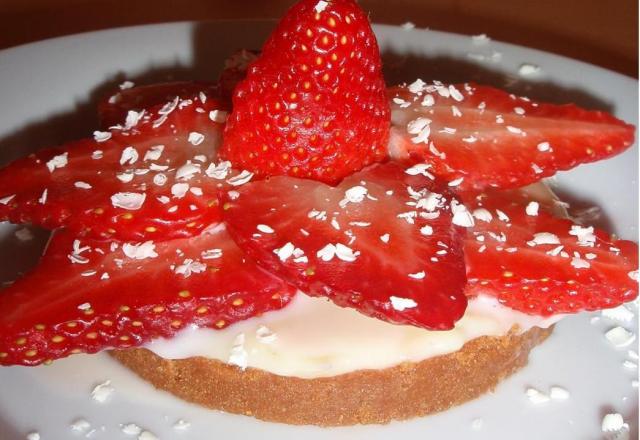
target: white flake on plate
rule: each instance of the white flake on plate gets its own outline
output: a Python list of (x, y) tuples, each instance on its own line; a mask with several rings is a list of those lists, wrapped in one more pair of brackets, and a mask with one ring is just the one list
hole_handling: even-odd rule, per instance
[(191, 427), (191, 423), (185, 420), (181, 419), (179, 419), (172, 425), (173, 429), (179, 431), (183, 431), (188, 429)]
[(435, 100), (433, 96), (430, 94), (426, 94), (423, 99), (421, 103), (421, 106), (426, 107), (430, 107), (434, 105), (435, 104)]
[(534, 404), (541, 404), (546, 403), (550, 401), (550, 397), (549, 396), (534, 388), (530, 387), (528, 388), (527, 388), (525, 393), (530, 401)]
[(233, 186), (239, 186), (244, 184), (250, 181), (252, 178), (254, 174), (244, 169), (241, 173), (225, 181), (229, 184)]
[(620, 305), (614, 308), (604, 309), (601, 311), (601, 315), (611, 320), (623, 323), (629, 323), (634, 319), (635, 314), (628, 309), (625, 305)]
[(424, 271), (419, 271), (421, 272), (413, 273), (412, 273), (408, 275), (409, 277), (410, 278), (418, 280), (424, 279), (426, 275)]
[(556, 400), (565, 400), (570, 398), (570, 394), (569, 391), (562, 387), (558, 386), (551, 386), (550, 389), (549, 395), (551, 399)]
[(91, 392), (91, 396), (94, 401), (101, 403), (105, 403), (111, 397), (115, 390), (111, 384), (111, 380), (107, 380), (95, 386)]
[(156, 145), (151, 147), (150, 148), (150, 149), (146, 151), (143, 160), (146, 161), (154, 161), (159, 160), (162, 154), (165, 147), (164, 145)]
[(144, 202), (146, 198), (146, 193), (120, 192), (122, 193), (117, 193), (111, 196), (111, 202), (113, 206), (129, 210), (136, 210), (140, 209)]
[(476, 418), (472, 420), (471, 424), (471, 428), (476, 431), (481, 430), (483, 426), (484, 422), (482, 418)]
[(534, 201), (530, 201), (532, 202), (529, 202), (525, 209), (526, 214), (530, 216), (536, 216), (538, 215), (539, 207), (539, 203)]
[(136, 85), (132, 81), (126, 80), (119, 84), (119, 88), (120, 90), (124, 90), (129, 89), (134, 87)]
[(601, 427), (602, 432), (609, 432), (620, 431), (624, 426), (624, 420), (621, 414), (617, 413), (609, 413), (604, 416), (602, 420)]
[(226, 122), (228, 114), (226, 111), (217, 110), (214, 110), (210, 111), (209, 116), (210, 120), (217, 123), (221, 123), (221, 124)]
[(258, 224), (256, 228), (259, 231), (265, 233), (270, 234), (274, 233), (274, 231), (270, 226), (263, 224)]
[(26, 440), (41, 440), (41, 436), (40, 436), (39, 432), (31, 432), (26, 435)]
[(196, 146), (200, 145), (205, 140), (205, 136), (201, 133), (197, 132), (190, 132), (188, 136), (188, 142), (193, 145)]
[(619, 348), (627, 346), (636, 340), (636, 335), (632, 332), (622, 327), (618, 326), (608, 330), (605, 334), (606, 339), (615, 347)]
[(454, 85), (449, 85), (448, 89), (450, 95), (455, 101), (460, 102), (464, 100), (464, 96), (460, 92)]
[(524, 63), (519, 66), (518, 73), (521, 76), (527, 77), (529, 76), (533, 76), (539, 74), (541, 71), (540, 67), (534, 64), (528, 63)]
[(411, 22), (404, 22), (400, 27), (404, 30), (408, 31), (413, 29), (415, 28), (415, 24)]
[(235, 337), (231, 351), (228, 361), (229, 364), (237, 366), (244, 370), (246, 369), (248, 362), (248, 354), (244, 346), (245, 340), (245, 333), (240, 333)]
[(75, 420), (70, 424), (70, 429), (75, 433), (81, 434), (85, 434), (91, 429), (91, 425), (86, 419), (80, 418)]
[(159, 255), (155, 252), (155, 244), (151, 241), (147, 241), (142, 243), (123, 243), (122, 248), (123, 252), (128, 258), (141, 260), (148, 258), (154, 258)]
[(92, 152), (91, 158), (94, 160), (98, 160), (103, 158), (103, 151), (101, 150), (96, 150)]
[(256, 331), (256, 339), (261, 343), (269, 344), (275, 342), (277, 338), (277, 335), (267, 327), (264, 325), (260, 325)]
[(417, 307), (417, 303), (412, 299), (394, 296), (390, 296), (390, 301), (393, 309), (401, 312), (407, 309), (413, 308)]
[(5, 205), (7, 205), (10, 201), (14, 199), (16, 195), (14, 194), (3, 197), (3, 198), (0, 199), (0, 204)]
[(44, 190), (39, 199), (38, 200), (39, 203), (41, 204), (45, 204), (47, 200), (48, 190), (49, 189), (44, 189)]
[(475, 35), (471, 36), (472, 43), (479, 46), (488, 44), (491, 40), (487, 35), (483, 33), (484, 34)]
[(157, 436), (151, 432), (146, 430), (144, 431), (143, 431), (138, 435), (137, 440), (159, 440)]
[(637, 363), (634, 362), (629, 360), (625, 360), (622, 365), (626, 368), (632, 370), (636, 370), (638, 367)]
[(108, 140), (112, 137), (112, 133), (109, 131), (104, 132), (102, 131), (94, 131), (93, 134), (94, 140), (99, 143), (104, 142)]
[(416, 175), (422, 175), (432, 180), (436, 178), (427, 170), (432, 166), (428, 164), (417, 164), (405, 170), (405, 173), (409, 175), (415, 176)]
[(129, 164), (129, 165), (133, 164), (138, 160), (139, 156), (138, 152), (137, 151), (134, 147), (130, 146), (128, 146), (122, 151), (121, 156), (119, 161), (120, 165), (122, 165)]
[(409, 134), (413, 134), (417, 135), (411, 138), (411, 142), (415, 144), (422, 143), (428, 143), (430, 134), (430, 120), (426, 118), (418, 118), (410, 122), (407, 126), (407, 131)]
[(186, 194), (190, 186), (186, 183), (177, 183), (172, 185), (171, 190), (173, 197), (178, 198), (183, 198)]
[(450, 207), (453, 214), (452, 223), (459, 226), (464, 227), (473, 227), (475, 223), (472, 214), (468, 210), (465, 205), (460, 203), (455, 199), (450, 202)]
[(388, 243), (390, 238), (390, 234), (389, 233), (385, 233), (379, 237), (382, 242), (387, 243)]
[(344, 199), (339, 202), (339, 207), (343, 208), (349, 203), (361, 203), (365, 198), (368, 192), (367, 188), (363, 186), (355, 186), (350, 188), (345, 191)]
[(58, 168), (62, 168), (66, 166), (68, 162), (68, 153), (66, 152), (55, 156), (47, 162), (46, 163), (47, 168), (51, 172)]

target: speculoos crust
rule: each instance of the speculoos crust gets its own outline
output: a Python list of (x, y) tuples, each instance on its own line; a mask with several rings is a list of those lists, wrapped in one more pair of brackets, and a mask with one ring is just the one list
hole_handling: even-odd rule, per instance
[(165, 390), (182, 399), (213, 409), (252, 416), (262, 420), (286, 423), (331, 426), (362, 424), (380, 424), (422, 416), (442, 411), (475, 398), (494, 389), (499, 382), (527, 364), (529, 351), (548, 337), (553, 329), (534, 328), (519, 335), (514, 331), (502, 337), (481, 337), (470, 341), (456, 352), (416, 362), (407, 362), (394, 367), (377, 370), (362, 370), (330, 377), (307, 379), (280, 376), (258, 369), (248, 368), (244, 371), (219, 361), (198, 357), (176, 360), (164, 359), (145, 349), (131, 349), (112, 351), (112, 356), (159, 389)]

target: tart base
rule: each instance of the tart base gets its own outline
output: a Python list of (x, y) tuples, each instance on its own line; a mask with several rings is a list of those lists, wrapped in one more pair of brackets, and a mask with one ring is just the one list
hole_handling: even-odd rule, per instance
[(473, 399), (493, 389), (502, 380), (527, 364), (529, 352), (551, 334), (553, 327), (545, 329), (535, 327), (518, 335), (514, 330), (502, 337), (482, 337), (471, 340), (456, 352), (431, 358), (418, 362), (407, 362), (394, 367), (377, 370), (361, 370), (335, 376), (310, 379), (281, 376), (254, 368), (241, 369), (216, 360), (198, 357), (176, 360), (164, 359), (145, 349), (114, 350), (110, 354), (121, 363), (155, 386), (185, 400), (213, 409), (252, 416), (262, 420), (300, 425), (339, 426), (362, 424), (380, 424), (417, 417), (439, 412)]

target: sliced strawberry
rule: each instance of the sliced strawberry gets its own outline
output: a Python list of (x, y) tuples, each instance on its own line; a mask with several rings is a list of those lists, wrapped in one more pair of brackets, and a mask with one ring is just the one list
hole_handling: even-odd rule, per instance
[(178, 82), (160, 83), (142, 86), (125, 87), (121, 86), (121, 90), (104, 98), (98, 105), (98, 111), (100, 126), (104, 129), (120, 124), (124, 124), (129, 111), (139, 112), (172, 101), (177, 97), (183, 101), (190, 100), (213, 98), (220, 95), (219, 86), (212, 82), (185, 82)]
[(150, 241), (137, 245), (80, 239), (68, 232), (57, 232), (41, 262), (35, 270), (0, 293), (0, 365), (34, 365), (80, 352), (93, 353), (104, 349), (134, 347), (158, 337), (169, 337), (191, 324), (218, 329), (259, 314), (284, 307), (295, 293), (294, 289), (259, 267), (246, 257), (221, 225), (206, 230), (198, 236), (156, 243)]
[(495, 192), (468, 200), (476, 218), (474, 227), (470, 229), (464, 246), (468, 281), (467, 293), (472, 296), (481, 293), (496, 296), (500, 302), (514, 309), (530, 314), (546, 316), (556, 314), (598, 310), (617, 306), (638, 297), (638, 245), (627, 240), (617, 240), (600, 230), (575, 224), (567, 219), (555, 218), (543, 204), (525, 204)]
[(203, 99), (204, 95), (194, 99), (182, 100), (176, 99), (163, 106), (139, 113), (130, 112), (125, 125), (113, 128), (106, 132), (95, 132), (95, 139), (87, 139), (65, 145), (59, 148), (47, 150), (17, 161), (0, 171), (0, 219), (19, 223), (30, 222), (49, 228), (65, 226), (80, 234), (90, 234), (95, 237), (128, 240), (162, 239), (195, 235), (208, 225), (220, 218), (217, 196), (218, 189), (228, 172), (228, 164), (217, 169), (212, 163), (220, 139), (222, 124), (211, 120), (210, 113), (219, 110), (219, 104), (213, 99)]
[(246, 79), (239, 84), (233, 96), (233, 110), (225, 130), (222, 155), (236, 165), (266, 177), (285, 174), (333, 182), (385, 157), (389, 126), (389, 111), (382, 74), (379, 50), (366, 15), (353, 0), (336, 0), (328, 2), (302, 0), (291, 8), (266, 43), (260, 56), (250, 67)]
[(537, 181), (558, 171), (572, 168), (580, 164), (599, 160), (621, 153), (634, 142), (634, 127), (602, 111), (588, 111), (573, 105), (555, 105), (535, 102), (490, 87), (467, 84), (457, 85), (427, 84), (417, 81), (407, 88), (395, 88), (388, 91), (389, 98), (393, 100), (392, 119), (393, 125), (389, 151), (392, 158), (420, 160), (431, 165), (433, 173), (449, 181), (456, 181), (463, 190), (480, 190), (487, 187), (513, 188)]
[(398, 324), (409, 324), (431, 329), (450, 329), (463, 314), (466, 307), (466, 299), (463, 293), (465, 283), (461, 228), (451, 225), (450, 194), (420, 174), (421, 169), (406, 170), (394, 164), (372, 166), (347, 178), (336, 188), (316, 181), (285, 177), (275, 177), (265, 181), (251, 182), (237, 191), (225, 205), (225, 220), (232, 235), (243, 249), (265, 267), (293, 283), (310, 295), (328, 297), (340, 306), (354, 308), (364, 314)]

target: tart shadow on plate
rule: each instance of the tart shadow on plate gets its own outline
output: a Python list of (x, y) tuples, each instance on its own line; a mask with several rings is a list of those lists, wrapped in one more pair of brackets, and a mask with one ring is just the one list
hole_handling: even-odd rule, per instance
[[(97, 126), (96, 106), (102, 97), (117, 90), (119, 83), (126, 79), (142, 85), (162, 81), (195, 79), (199, 80), (216, 79), (222, 67), (221, 61), (237, 49), (260, 47), (261, 43), (269, 33), (275, 22), (257, 21), (251, 28), (241, 27), (225, 35), (225, 41), (232, 41), (233, 45), (220, 44), (220, 34), (217, 23), (204, 23), (193, 26), (194, 61), (192, 65), (183, 65), (177, 62), (163, 65), (151, 65), (142, 73), (131, 77), (125, 71), (106, 79), (97, 77), (96, 86), (77, 102), (71, 111), (50, 115), (44, 119), (28, 123), (16, 129), (0, 139), (0, 164), (4, 164), (44, 147), (55, 146), (71, 140), (89, 136)], [(609, 103), (598, 99), (585, 90), (563, 87), (552, 82), (530, 81), (498, 71), (499, 65), (473, 63), (467, 60), (449, 57), (425, 57), (420, 54), (404, 55), (386, 51), (383, 55), (386, 79), (389, 84), (412, 81), (419, 77), (426, 81), (436, 79), (446, 82), (458, 82), (471, 81), (507, 89), (511, 92), (536, 99), (558, 103), (573, 102), (586, 108), (609, 111), (614, 110)], [(36, 238), (28, 242), (21, 242), (14, 236), (12, 228), (0, 235), (0, 282), (9, 281), (15, 278), (16, 274), (29, 270), (37, 261), (49, 234), (38, 228), (30, 228)], [(0, 416), (0, 433), (3, 440), (23, 438), (24, 433), (18, 434)], [(35, 108), (39, 103), (34, 99), (32, 103)], [(632, 423), (632, 430), (637, 431), (637, 426)]]

